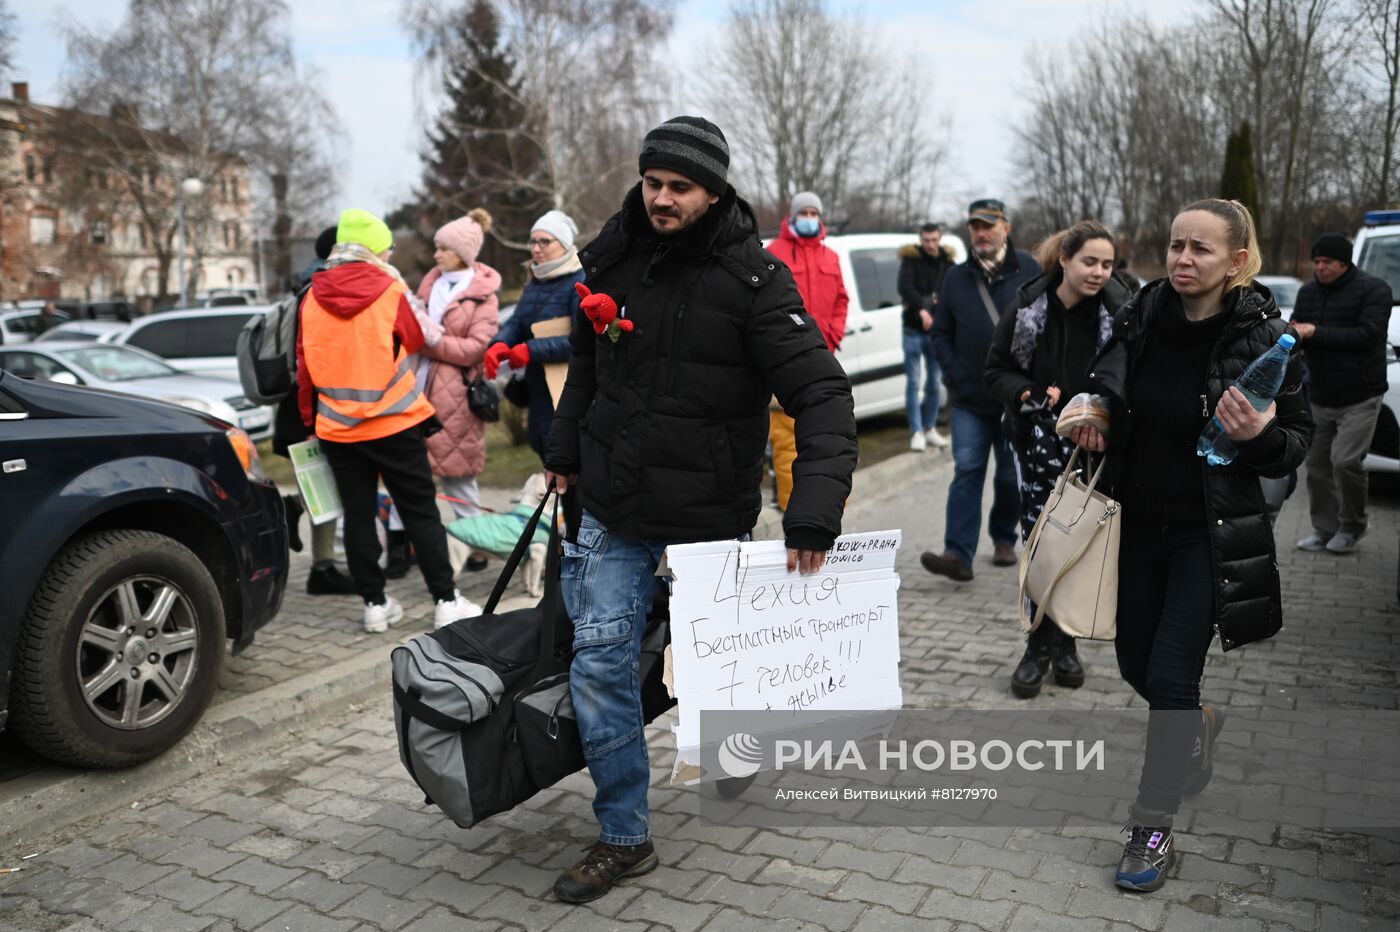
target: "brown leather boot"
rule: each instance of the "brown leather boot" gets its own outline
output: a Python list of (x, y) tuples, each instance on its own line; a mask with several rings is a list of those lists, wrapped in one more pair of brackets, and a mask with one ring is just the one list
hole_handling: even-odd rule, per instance
[(643, 875), (655, 869), (658, 863), (653, 843), (649, 840), (641, 844), (629, 846), (615, 845), (599, 841), (586, 848), (584, 859), (561, 874), (554, 884), (554, 893), (559, 900), (571, 903), (585, 903), (605, 895), (623, 878)]

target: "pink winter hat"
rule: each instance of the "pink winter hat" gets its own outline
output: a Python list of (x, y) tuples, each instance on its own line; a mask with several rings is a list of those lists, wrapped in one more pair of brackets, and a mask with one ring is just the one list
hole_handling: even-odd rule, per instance
[(444, 225), (436, 233), (434, 237), (435, 244), (449, 249), (455, 253), (468, 265), (475, 262), (482, 246), (485, 234), (492, 228), (492, 218), (484, 208), (474, 208), (467, 216), (459, 218)]

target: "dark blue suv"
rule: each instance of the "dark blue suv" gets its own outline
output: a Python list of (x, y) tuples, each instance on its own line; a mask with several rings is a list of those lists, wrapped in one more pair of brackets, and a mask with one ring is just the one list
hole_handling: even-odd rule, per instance
[(35, 751), (56, 761), (83, 766), (116, 767), (144, 761), (167, 749), (195, 725), (213, 696), (228, 639), (240, 651), (280, 608), (288, 572), (288, 542), (282, 502), (275, 485), (264, 477), (256, 450), (242, 430), (188, 409), (101, 391), (21, 379), (0, 370), (0, 634), (0, 722)]

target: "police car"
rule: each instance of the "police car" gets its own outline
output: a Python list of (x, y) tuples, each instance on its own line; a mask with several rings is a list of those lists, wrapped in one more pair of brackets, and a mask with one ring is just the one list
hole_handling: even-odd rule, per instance
[[(1394, 295), (1400, 300), (1400, 210), (1368, 211), (1355, 238), (1353, 261), (1361, 269), (1388, 282)], [(1370, 451), (1365, 464), (1372, 473), (1400, 473), (1400, 387), (1400, 364), (1397, 360), (1397, 349), (1400, 345), (1400, 315), (1392, 308), (1387, 337), (1389, 362), (1387, 372), (1388, 387)]]

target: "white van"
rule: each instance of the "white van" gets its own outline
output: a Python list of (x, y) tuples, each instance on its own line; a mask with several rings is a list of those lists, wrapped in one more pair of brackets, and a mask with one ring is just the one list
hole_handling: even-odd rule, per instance
[(130, 345), (154, 354), (170, 362), (175, 368), (191, 373), (238, 381), (236, 345), (238, 335), (252, 315), (270, 311), (276, 305), (254, 305), (224, 308), (170, 310), (139, 318), (107, 341), (115, 343)]
[[(830, 236), (824, 241), (839, 257), (849, 300), (846, 333), (836, 356), (852, 381), (856, 419), (905, 410), (902, 304), (897, 288), (900, 248), (918, 244), (918, 234), (871, 233)], [(959, 263), (966, 259), (966, 248), (961, 238), (944, 231), (942, 241)]]

